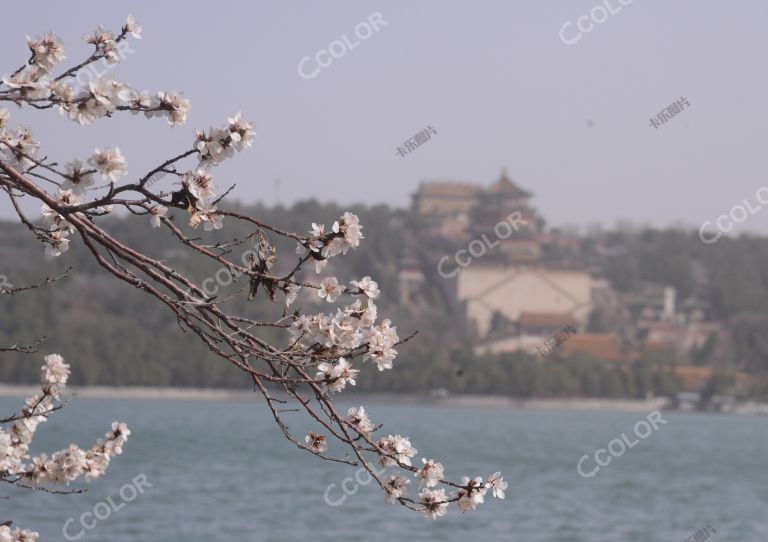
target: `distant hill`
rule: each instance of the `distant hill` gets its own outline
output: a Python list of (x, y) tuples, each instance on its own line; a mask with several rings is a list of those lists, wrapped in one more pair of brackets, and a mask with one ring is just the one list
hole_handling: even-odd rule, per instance
[[(658, 356), (628, 368), (578, 356), (545, 364), (523, 353), (481, 358), (473, 356), (458, 308), (448, 301), (442, 285), (427, 281), (417, 303), (398, 307), (398, 270), (405, 243), (419, 248), (418, 223), (409, 211), (380, 206), (353, 205), (343, 208), (310, 200), (286, 208), (246, 207), (239, 209), (288, 230), (307, 231), (315, 219), (330, 225), (345, 209), (359, 214), (365, 237), (360, 249), (340, 258), (331, 272), (346, 280), (371, 274), (383, 291), (378, 301), (380, 318), (392, 318), (403, 336), (418, 329), (418, 338), (401, 347), (395, 370), (380, 373), (368, 365), (358, 383), (359, 391), (413, 392), (444, 388), (452, 392), (491, 393), (527, 396), (581, 396), (644, 397), (646, 393), (673, 394), (679, 385), (668, 369), (673, 360)], [(54, 261), (44, 256), (42, 246), (25, 227), (13, 222), (0, 222), (0, 272), (14, 285), (25, 285), (73, 268), (68, 278), (58, 285), (0, 299), (0, 345), (34, 342), (40, 336), (48, 337), (40, 352), (60, 352), (72, 365), (73, 384), (221, 387), (242, 387), (248, 384), (239, 371), (209, 353), (195, 338), (181, 332), (172, 314), (153, 299), (118, 281), (97, 266), (76, 239), (70, 251)], [(683, 298), (692, 293), (705, 297), (729, 331), (728, 369), (748, 371), (757, 377), (751, 395), (765, 397), (768, 392), (764, 377), (768, 370), (768, 239), (755, 237), (723, 238), (715, 245), (704, 245), (693, 231), (647, 231), (640, 233), (608, 233), (598, 241), (614, 249), (598, 263), (602, 272), (618, 290), (627, 291), (644, 281), (673, 285)], [(194, 268), (165, 229), (151, 229), (147, 221), (132, 217), (105, 220), (104, 225), (119, 238), (201, 278), (215, 276), (216, 267)], [(4, 352), (0, 364), (0, 382), (33, 383), (38, 377), (40, 358)], [(267, 317), (278, 309), (260, 297), (255, 302), (237, 301), (252, 317)], [(251, 232), (232, 224), (218, 233), (221, 240)], [(285, 242), (277, 244), (288, 265), (294, 261), (293, 246)], [(703, 365), (713, 363), (710, 354), (702, 351), (694, 362)], [(302, 304), (311, 313), (325, 308), (311, 302)], [(584, 238), (585, 246), (598, 240)]]

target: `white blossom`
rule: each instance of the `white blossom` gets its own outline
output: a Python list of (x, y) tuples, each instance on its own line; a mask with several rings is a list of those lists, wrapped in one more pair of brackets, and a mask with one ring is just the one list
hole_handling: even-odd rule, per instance
[(195, 141), (194, 148), (199, 151), (201, 162), (211, 162), (215, 165), (221, 161), (220, 155), (224, 152), (224, 147), (226, 143), (225, 135), (223, 130), (211, 127), (207, 133), (203, 131), (195, 130)]
[(133, 15), (128, 15), (126, 23), (123, 25), (122, 30), (125, 33), (129, 34), (133, 37), (137, 39), (142, 39), (142, 26), (138, 25)]
[[(76, 232), (75, 225), (45, 203), (41, 205), (41, 214), (45, 223), (48, 227), (50, 233), (61, 231), (65, 237)], [(75, 194), (73, 189), (64, 190), (60, 188), (58, 193), (54, 198), (58, 204), (66, 207), (81, 204), (81, 199)], [(79, 212), (74, 216), (82, 216)]]
[(20, 126), (13, 130), (4, 131), (0, 132), (0, 155), (17, 167), (24, 170), (34, 165), (34, 159), (38, 150), (40, 143), (33, 138), (31, 130), (22, 126)]
[(66, 385), (68, 379), (70, 374), (70, 366), (64, 362), (63, 358), (57, 354), (51, 354), (44, 357), (45, 364), (41, 368), (42, 376), (43, 390), (58, 400), (61, 392)]
[(12, 441), (10, 435), (0, 428), (0, 471), (4, 471), (7, 470), (5, 466), (4, 462), (12, 453)]
[(413, 475), (420, 479), (420, 486), (433, 487), (437, 485), (444, 476), (443, 464), (437, 463), (432, 459), (427, 460), (426, 458), (421, 458), (424, 466)]
[(310, 236), (307, 240), (298, 244), (296, 253), (305, 258), (309, 252), (320, 256), (313, 256), (316, 273), (320, 273), (325, 267), (329, 258), (345, 253), (351, 248), (356, 248), (363, 237), (361, 233), (362, 228), (356, 215), (346, 212), (340, 219), (333, 224), (332, 232), (327, 233), (323, 224), (312, 223), (312, 228), (309, 232)]
[(69, 483), (80, 477), (85, 473), (86, 461), (86, 453), (74, 444), (71, 444), (68, 448), (54, 453), (51, 459), (58, 468), (58, 472), (54, 471), (58, 477), (55, 481), (58, 483)]
[(190, 109), (190, 101), (186, 99), (179, 93), (175, 91), (157, 92), (158, 106), (167, 112), (169, 125), (174, 126), (185, 124), (187, 115)]
[(350, 363), (343, 358), (340, 358), (336, 364), (325, 362), (320, 363), (317, 368), (316, 378), (323, 381), (330, 391), (335, 392), (343, 390), (347, 384), (356, 385), (355, 379), (360, 370), (352, 369)]
[(465, 486), (456, 492), (454, 496), (458, 498), (457, 505), (460, 511), (463, 512), (476, 509), (478, 505), (484, 503), (484, 497), (487, 491), (486, 485), (481, 477), (477, 477), (472, 479), (466, 476), (462, 478), (461, 486)]
[(27, 36), (27, 41), (29, 48), (32, 53), (32, 63), (43, 69), (49, 70), (53, 68), (65, 58), (63, 43), (53, 32), (48, 32), (41, 38), (32, 39)]
[(232, 117), (228, 118), (228, 127), (233, 144), (236, 150), (241, 151), (252, 146), (252, 142), (256, 135), (252, 123), (246, 121), (242, 119), (242, 113), (238, 112)]
[(85, 478), (88, 482), (98, 478), (104, 474), (109, 466), (110, 458), (106, 453), (93, 450), (87, 450), (85, 457)]
[(91, 44), (95, 45), (97, 47), (103, 47), (107, 42), (114, 41), (115, 35), (110, 31), (106, 30), (101, 26), (100, 26), (90, 34), (87, 34), (83, 36), (84, 41)]
[(327, 277), (321, 281), (319, 290), (318, 291), (318, 296), (322, 299), (324, 299), (329, 302), (334, 302), (343, 291), (343, 288), (340, 286), (336, 277)]
[[(319, 238), (326, 236), (325, 228), (324, 224), (319, 224), (312, 222), (312, 228), (309, 232), (312, 236), (318, 240), (318, 243), (320, 243)], [(310, 249), (314, 251), (318, 251), (323, 247), (316, 245), (310, 245)]]
[(150, 215), (150, 223), (153, 228), (161, 227), (161, 217), (166, 215), (168, 209), (165, 207), (160, 205), (156, 205), (151, 207), (148, 211)]
[[(312, 316), (294, 312), (289, 330), (293, 344), (283, 351), (287, 360), (309, 355), (313, 360), (328, 359), (316, 366), (316, 380), (327, 392), (339, 392), (354, 384), (359, 373), (346, 358), (361, 355), (376, 362), (379, 371), (392, 368), (399, 339), (396, 328), (386, 319), (377, 324), (378, 311), (374, 302), (381, 294), (378, 283), (367, 275), (345, 287), (334, 277), (325, 278), (319, 283), (318, 297), (333, 304), (345, 291), (355, 296), (354, 303)], [(185, 123), (191, 103), (176, 91), (138, 92), (121, 82), (103, 78), (89, 81), (87, 90), (76, 92), (65, 80), (54, 81), (48, 72), (64, 58), (63, 43), (50, 32), (42, 38), (27, 39), (33, 57), (26, 66), (6, 79), (8, 98), (19, 105), (35, 100), (48, 100), (44, 108), (55, 108), (79, 124), (88, 124), (119, 109), (151, 117), (166, 117), (171, 127)], [(91, 480), (104, 474), (113, 456), (121, 454), (130, 432), (124, 423), (114, 422), (110, 431), (88, 450), (73, 444), (50, 455), (40, 454), (30, 458), (29, 447), (39, 424), (57, 407), (71, 371), (60, 355), (50, 354), (41, 369), (41, 392), (28, 399), (21, 415), (7, 431), (0, 427), (0, 473), (18, 475), (30, 484), (70, 483), (82, 477)], [(200, 167), (181, 176), (182, 191), (173, 194), (174, 206), (179, 199), (187, 202), (192, 227), (203, 224), (206, 231), (222, 229), (225, 212), (216, 210), (216, 186), (207, 168), (253, 145), (257, 132), (239, 111), (220, 127), (196, 132), (193, 149), (200, 161)], [(36, 229), (50, 255), (59, 255), (70, 247), (68, 237), (78, 231), (74, 224), (111, 211), (113, 202), (99, 200), (92, 205), (107, 204), (74, 215), (68, 206), (76, 205), (94, 183), (95, 172), (111, 183), (128, 174), (126, 161), (119, 149), (97, 149), (87, 163), (95, 170), (87, 169), (78, 159), (66, 165), (56, 204), (43, 205), (42, 214), (48, 230)], [(423, 488), (418, 497), (425, 514), (433, 519), (446, 514), (446, 489), (430, 489), (441, 483), (444, 473), (443, 464), (423, 457), (421, 468), (410, 468), (417, 451), (408, 438), (397, 434), (379, 438), (375, 444), (382, 467), (399, 465), (412, 470)], [(299, 237), (297, 252), (305, 259), (311, 259), (317, 273), (326, 268), (330, 259), (356, 248), (364, 237), (358, 216), (345, 211), (327, 231), (323, 224), (313, 223), (309, 236)], [(7, 131), (8, 112), (0, 108), (0, 149), (3, 159), (26, 169), (34, 165), (39, 144), (25, 128)], [(119, 62), (117, 44), (129, 35), (141, 39), (142, 27), (129, 15), (118, 36), (100, 27), (84, 39), (97, 48), (91, 60), (103, 58), (110, 63)], [(495, 473), (486, 480), (465, 478), (455, 497), (461, 511), (475, 509), (490, 489), (497, 498), (504, 498), (507, 485), (500, 473)], [(348, 409), (346, 419), (336, 421), (355, 429), (367, 443), (377, 428), (362, 406)], [(410, 481), (399, 473), (389, 476), (384, 484), (388, 503), (405, 497)], [(297, 298), (301, 285), (282, 280), (265, 283), (271, 295), (277, 287), (285, 293), (284, 319), (288, 308)], [(137, 204), (144, 206), (152, 227), (160, 227), (168, 208), (145, 199)], [(303, 439), (309, 450), (323, 454), (329, 445), (325, 436), (312, 432)], [(28, 536), (2, 526), (0, 541)], [(288, 277), (296, 275), (298, 266)]]
[(81, 125), (89, 125), (95, 120), (104, 117), (107, 113), (107, 109), (94, 98), (92, 97), (67, 106), (62, 106), (65, 111), (67, 111), (69, 119), (76, 122)]
[(8, 76), (4, 76), (2, 80), (5, 84), (24, 100), (28, 101), (43, 100), (48, 98), (51, 94), (51, 90), (53, 86), (53, 80), (47, 74), (46, 70), (34, 64), (29, 64), (15, 74)]
[(227, 125), (221, 128), (209, 128), (208, 133), (196, 130), (194, 148), (200, 153), (199, 158), (201, 163), (216, 165), (225, 159), (234, 156), (235, 150), (240, 151), (251, 146), (252, 142), (256, 135), (251, 123), (246, 121), (242, 117), (242, 113), (238, 113), (229, 119)]
[(35, 457), (27, 468), (26, 476), (38, 483), (48, 483), (68, 484), (82, 476), (91, 481), (103, 475), (108, 467), (111, 458), (122, 453), (122, 447), (131, 433), (124, 423), (113, 422), (111, 430), (89, 450), (85, 451), (73, 444), (63, 450), (56, 452), (48, 459), (45, 453)]
[(505, 491), (508, 487), (508, 483), (503, 480), (503, 477), (500, 472), (496, 472), (488, 478), (486, 486), (490, 486), (492, 490), (492, 495), (497, 498), (501, 499), (505, 499)]
[(9, 434), (0, 429), (0, 471), (7, 473), (11, 476), (21, 474), (25, 472), (26, 466), (23, 461), (26, 457), (27, 445), (15, 439)]
[(193, 211), (190, 217), (190, 226), (195, 228), (201, 223), (203, 223), (205, 231), (220, 230), (223, 226), (222, 214), (217, 213), (217, 207), (213, 205), (208, 205), (202, 200), (198, 200), (196, 207)]
[(342, 233), (344, 239), (343, 252), (346, 253), (347, 248), (356, 248), (359, 246), (360, 240), (364, 238), (362, 234), (362, 227), (359, 223), (357, 215), (349, 212), (345, 212), (339, 221), (335, 222), (332, 231)]
[(162, 112), (152, 111), (147, 111), (149, 110), (157, 108), (160, 102), (156, 97), (151, 95), (147, 91), (137, 92), (135, 90), (128, 104), (131, 109), (131, 114), (135, 115), (143, 112), (146, 118), (152, 118), (156, 114), (161, 116)]
[(368, 334), (368, 340), (369, 350), (365, 356), (374, 360), (377, 364), (379, 371), (392, 368), (392, 363), (397, 354), (394, 346), (399, 340), (395, 327), (391, 327), (391, 321), (388, 319), (384, 319), (379, 326), (372, 326)]
[(119, 149), (116, 147), (112, 149), (95, 149), (93, 156), (89, 159), (89, 163), (95, 167), (102, 175), (103, 179), (112, 182), (117, 181), (118, 177), (127, 174), (126, 161)]
[(357, 429), (361, 434), (369, 435), (374, 431), (375, 425), (373, 424), (363, 406), (358, 407), (360, 408), (351, 407), (348, 409), (347, 416), (349, 423)]
[(118, 49), (116, 39), (108, 42), (103, 46), (102, 51), (106, 60), (108, 64), (115, 64), (119, 63), (121, 57)]
[(371, 299), (376, 299), (380, 294), (378, 283), (372, 280), (370, 276), (366, 276), (360, 281), (351, 280), (350, 283), (357, 288), (359, 288), (361, 292)]
[(106, 440), (103, 445), (105, 450), (107, 451), (110, 456), (122, 454), (122, 447), (131, 433), (126, 424), (116, 421), (112, 423), (111, 432), (106, 434)]
[(109, 64), (114, 64), (119, 62), (120, 58), (118, 51), (114, 33), (110, 31), (106, 30), (100, 26), (92, 33), (84, 36), (83, 39), (88, 43), (93, 44), (96, 48), (105, 58)]
[(387, 320), (380, 326), (374, 326), (377, 316), (377, 308), (370, 299), (365, 303), (358, 298), (353, 304), (337, 309), (335, 314), (303, 315), (295, 319), (290, 328), (291, 340), (302, 346), (319, 345), (329, 349), (336, 347), (346, 350), (352, 350), (364, 345), (373, 339), (374, 348), (369, 347), (368, 357), (373, 357), (382, 369), (391, 367), (391, 361), (397, 353), (392, 346), (398, 341), (394, 328), (390, 328)]
[(196, 131), (196, 140), (195, 147), (200, 153), (200, 163), (207, 164), (217, 165), (226, 159), (234, 156), (235, 148), (234, 143), (228, 130), (220, 128), (210, 128), (208, 133)]
[(359, 319), (361, 327), (369, 328), (375, 324), (377, 317), (377, 307), (370, 299), (363, 308), (362, 302), (358, 299), (353, 303), (352, 308)]
[(182, 184), (197, 198), (205, 200), (215, 197), (216, 186), (209, 171), (205, 169), (200, 168), (186, 173), (181, 178)]
[(86, 479), (93, 479), (103, 474), (109, 463), (110, 458), (122, 452), (122, 447), (130, 433), (125, 424), (114, 422), (110, 431), (89, 450), (85, 451), (73, 444), (63, 450), (58, 451), (49, 456), (43, 454), (30, 458), (27, 453), (38, 425), (45, 421), (54, 408), (54, 400), (58, 401), (69, 377), (70, 368), (59, 354), (51, 354), (44, 357), (45, 364), (41, 367), (41, 392), (27, 399), (19, 418), (13, 424), (9, 432), (0, 429), (0, 471), (12, 475), (21, 475), (28, 481), (34, 484), (68, 484), (85, 475)]
[(57, 257), (69, 249), (69, 239), (67, 239), (68, 231), (59, 230), (50, 233), (49, 235), (45, 240), (46, 247), (45, 250), (46, 255)]
[(206, 231), (210, 231), (222, 229), (223, 223), (222, 215), (216, 212), (216, 208), (214, 205), (203, 210), (201, 215), (204, 223), (204, 228)]
[(118, 106), (126, 104), (134, 96), (134, 91), (124, 84), (111, 79), (101, 78), (89, 81), (89, 88), (92, 98), (107, 111), (112, 112)]
[(384, 467), (395, 465), (399, 463), (409, 466), (411, 465), (411, 457), (416, 456), (417, 450), (411, 446), (409, 439), (398, 434), (396, 435), (390, 435), (379, 439), (378, 444), (384, 454), (387, 454), (379, 457), (380, 464)]
[(285, 304), (287, 308), (296, 300), (298, 293), (301, 289), (301, 285), (295, 284), (286, 283), (283, 289), (285, 296)]
[(427, 517), (433, 520), (445, 515), (448, 506), (446, 494), (444, 489), (431, 490), (424, 488), (419, 495), (419, 503), (425, 507), (421, 510)]
[(73, 104), (76, 98), (74, 89), (65, 80), (61, 80), (57, 81), (54, 81), (51, 86), (52, 99), (58, 102), (57, 109), (62, 116), (69, 115), (69, 111), (74, 107)]
[(410, 480), (402, 476), (398, 473), (389, 476), (385, 481), (384, 486), (386, 503), (395, 503), (397, 499), (406, 495), (407, 495), (407, 489), (410, 484)]
[(28, 530), (23, 530), (18, 528), (12, 529), (8, 526), (0, 526), (0, 542), (33, 542), (37, 541), (39, 537), (39, 533)]
[(90, 186), (94, 185), (95, 182), (93, 178), (94, 172), (92, 171), (84, 170), (82, 162), (76, 159), (66, 165), (66, 178), (61, 187), (62, 190), (71, 190), (74, 195), (82, 196)]

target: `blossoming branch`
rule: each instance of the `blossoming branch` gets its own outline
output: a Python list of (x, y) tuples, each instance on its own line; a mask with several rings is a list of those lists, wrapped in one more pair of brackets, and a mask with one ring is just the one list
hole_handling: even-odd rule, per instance
[[(9, 198), (19, 218), (44, 246), (48, 255), (61, 258), (73, 242), (82, 243), (100, 266), (118, 279), (155, 298), (167, 308), (184, 330), (193, 333), (216, 355), (240, 368), (261, 394), (287, 440), (322, 459), (365, 468), (383, 489), (386, 499), (436, 519), (454, 502), (461, 511), (476, 509), (488, 491), (502, 499), (507, 486), (500, 474), (449, 481), (440, 462), (424, 458), (422, 468), (411, 465), (417, 452), (408, 438), (399, 434), (375, 435), (382, 427), (373, 423), (364, 407), (339, 412), (333, 397), (355, 384), (370, 364), (380, 371), (393, 369), (399, 346), (413, 337), (401, 338), (389, 318), (380, 320), (375, 300), (381, 295), (377, 282), (368, 275), (344, 285), (336, 276), (324, 276), (319, 281), (303, 280), (305, 267), (317, 275), (326, 273), (330, 261), (358, 248), (365, 235), (357, 215), (346, 211), (329, 228), (313, 222), (307, 232), (289, 232), (221, 205), (232, 189), (220, 192), (214, 172), (217, 165), (250, 147), (256, 135), (252, 125), (238, 112), (216, 128), (195, 131), (189, 148), (179, 149), (173, 157), (158, 157), (155, 167), (138, 175), (129, 173), (128, 159), (115, 144), (103, 144), (89, 156), (73, 159), (64, 167), (41, 151), (43, 146), (27, 127), (9, 127), (9, 113), (0, 107), (0, 188)], [(190, 111), (190, 102), (174, 91), (141, 92), (122, 82), (104, 78), (90, 82), (88, 89), (75, 94), (67, 84), (84, 66), (101, 59), (118, 63), (117, 43), (141, 35), (141, 27), (130, 16), (117, 35), (101, 28), (84, 38), (95, 48), (88, 58), (55, 76), (53, 71), (65, 57), (62, 41), (52, 33), (30, 41), (30, 60), (0, 84), (0, 101), (41, 110), (52, 109), (80, 124), (87, 124), (123, 112), (165, 118), (172, 127), (183, 125)], [(175, 239), (197, 266), (208, 262), (227, 269), (233, 278), (233, 291), (210, 297), (191, 276), (111, 235), (100, 219), (119, 208), (146, 220), (143, 226)], [(251, 301), (283, 303), (283, 316), (274, 321), (259, 321), (233, 310), (229, 300), (241, 295)], [(293, 434), (284, 420), (285, 413), (300, 410), (316, 427), (305, 437)], [(327, 302), (332, 310), (308, 315), (297, 303), (301, 291)], [(214, 234), (230, 221), (237, 222), (252, 230), (246, 237), (217, 241)], [(41, 204), (41, 221), (26, 215), (17, 201), (24, 196)], [(176, 179), (175, 189), (161, 192), (152, 181), (161, 172)], [(279, 255), (274, 242), (279, 237), (296, 242), (296, 253)], [(249, 260), (245, 264), (231, 257), (234, 246), (252, 244)], [(418, 495), (410, 498), (404, 473), (412, 473), (422, 488)], [(374, 463), (395, 470), (380, 477)], [(290, 263), (282, 273), (276, 272), (278, 258)], [(275, 330), (283, 334), (284, 341), (272, 343)]]
[[(58, 353), (45, 356), (45, 363), (41, 369), (41, 392), (27, 399), (21, 413), (0, 420), (0, 481), (30, 489), (46, 489), (48, 485), (69, 484), (82, 477), (89, 481), (101, 477), (106, 471), (112, 457), (120, 454), (130, 432), (124, 423), (114, 422), (109, 432), (88, 450), (84, 450), (72, 443), (68, 448), (53, 453), (50, 457), (45, 453), (32, 457), (28, 454), (30, 444), (40, 423), (45, 422), (51, 414), (62, 406), (62, 394), (70, 374), (70, 367)], [(0, 540), (21, 541), (37, 541), (37, 533), (17, 528), (12, 530), (8, 525), (0, 528)], [(7, 431), (2, 425), (11, 425)]]

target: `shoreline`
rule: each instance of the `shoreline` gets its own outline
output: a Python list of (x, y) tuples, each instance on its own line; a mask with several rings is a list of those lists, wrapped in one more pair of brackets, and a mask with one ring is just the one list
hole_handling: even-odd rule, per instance
[[(607, 412), (622, 412), (645, 413), (656, 410), (675, 410), (672, 399), (660, 397), (646, 400), (583, 398), (537, 398), (529, 399), (490, 395), (460, 395), (433, 397), (428, 394), (348, 393), (338, 398), (341, 403), (363, 402), (373, 404), (419, 405), (426, 406), (465, 408), (479, 408), (538, 411)], [(76, 397), (90, 399), (218, 401), (263, 401), (263, 397), (255, 391), (219, 388), (130, 387), (88, 386), (67, 387), (68, 393)], [(39, 386), (10, 385), (0, 384), (0, 397), (30, 397), (39, 391)], [(744, 415), (768, 415), (768, 406), (755, 403), (744, 403), (732, 411), (714, 413)]]

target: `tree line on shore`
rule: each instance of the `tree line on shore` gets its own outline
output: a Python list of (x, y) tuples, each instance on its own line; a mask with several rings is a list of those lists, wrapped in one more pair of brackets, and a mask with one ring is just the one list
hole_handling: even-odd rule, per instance
[[(621, 257), (606, 258), (599, 263), (603, 273), (619, 291), (629, 291), (641, 283), (653, 282), (675, 286), (681, 299), (693, 295), (707, 299), (714, 316), (726, 326), (729, 344), (696, 350), (688, 360), (675, 359), (670, 353), (652, 353), (630, 364), (611, 363), (582, 354), (542, 361), (524, 353), (478, 356), (471, 351), (471, 336), (437, 281), (445, 280), (425, 264), (426, 280), (416, 302), (399, 307), (397, 274), (405, 243), (418, 249), (418, 220), (409, 211), (386, 206), (352, 206), (364, 225), (365, 245), (345, 258), (345, 270), (332, 270), (346, 281), (374, 272), (383, 294), (377, 300), (380, 317), (390, 317), (399, 324), (401, 338), (416, 330), (420, 333), (400, 349), (399, 370), (378, 374), (374, 365), (361, 367), (372, 377), (362, 379), (358, 390), (420, 393), (441, 387), (453, 393), (499, 394), (526, 397), (645, 397), (649, 395), (674, 395), (682, 387), (672, 368), (677, 362), (714, 367), (716, 376), (704, 392), (721, 393), (729, 391), (728, 373), (736, 370), (750, 372), (753, 384), (741, 394), (758, 399), (768, 397), (768, 272), (768, 238), (750, 236), (722, 240), (712, 246), (700, 242), (696, 232), (679, 229), (605, 233), (599, 240), (588, 236), (580, 239), (585, 251), (596, 242), (621, 248)], [(72, 363), (72, 385), (127, 385), (197, 387), (241, 387), (240, 372), (217, 360), (203, 346), (185, 336), (174, 321), (148, 296), (132, 296), (129, 287), (107, 276), (77, 247), (54, 261), (43, 256), (36, 241), (23, 226), (9, 222), (0, 227), (0, 273), (10, 285), (20, 286), (73, 269), (57, 288), (44, 288), (14, 296), (4, 296), (0, 317), (0, 346), (31, 344), (45, 335), (46, 350), (62, 352)], [(248, 285), (232, 280), (225, 271), (214, 267), (191, 270), (168, 236), (150, 235), (134, 222), (114, 218), (110, 228), (119, 237), (204, 279), (220, 296)], [(339, 206), (308, 200), (287, 207), (250, 206), (246, 212), (290, 231), (307, 231), (306, 217), (324, 216), (330, 222), (343, 211)], [(39, 377), (39, 365), (26, 356), (4, 351), (0, 365), (1, 383), (34, 383)], [(254, 303), (244, 308), (255, 319), (282, 313), (282, 304)], [(298, 304), (312, 314), (325, 308), (308, 292), (303, 292)], [(277, 243), (278, 251), (293, 252), (291, 244)], [(235, 231), (227, 235), (246, 235), (248, 231)]]

